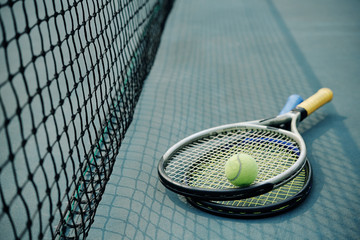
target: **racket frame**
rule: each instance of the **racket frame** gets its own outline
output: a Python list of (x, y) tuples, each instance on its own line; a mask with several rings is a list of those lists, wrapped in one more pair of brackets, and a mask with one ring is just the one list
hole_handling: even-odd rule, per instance
[[(297, 126), (301, 118), (301, 112), (295, 109), (293, 111), (271, 118), (239, 123), (228, 124), (215, 127), (204, 130), (191, 135), (185, 138), (169, 148), (159, 161), (158, 168), (158, 172), (159, 178), (163, 185), (169, 189), (179, 194), (190, 197), (207, 199), (212, 200), (231, 200), (251, 197), (266, 193), (292, 180), (302, 169), (306, 162), (306, 144), (297, 130)], [(165, 169), (172, 156), (175, 155), (178, 150), (191, 143), (203, 138), (223, 132), (225, 130), (239, 129), (240, 128), (251, 130), (252, 129), (257, 129), (278, 132), (287, 136), (295, 140), (299, 146), (300, 152), (298, 159), (293, 165), (283, 172), (272, 178), (251, 185), (247, 187), (237, 188), (209, 189), (207, 188), (198, 188), (179, 183), (167, 175)], [(291, 124), (291, 131), (277, 128), (288, 124)]]

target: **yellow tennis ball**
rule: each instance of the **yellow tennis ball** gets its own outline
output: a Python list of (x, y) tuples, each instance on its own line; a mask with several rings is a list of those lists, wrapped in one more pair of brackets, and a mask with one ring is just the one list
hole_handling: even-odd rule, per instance
[(254, 158), (248, 154), (240, 153), (241, 154), (236, 154), (229, 158), (225, 165), (225, 174), (227, 178), (233, 185), (240, 186), (242, 187), (247, 186), (254, 182), (256, 178), (258, 173), (258, 169), (257, 164)]

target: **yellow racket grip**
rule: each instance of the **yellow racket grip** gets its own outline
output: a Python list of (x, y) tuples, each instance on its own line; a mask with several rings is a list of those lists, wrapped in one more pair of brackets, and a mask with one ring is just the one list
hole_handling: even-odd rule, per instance
[(296, 108), (299, 109), (303, 108), (302, 109), (306, 110), (307, 115), (309, 115), (315, 111), (319, 108), (332, 100), (333, 96), (333, 91), (328, 88), (321, 88), (313, 95), (298, 105), (297, 106)]

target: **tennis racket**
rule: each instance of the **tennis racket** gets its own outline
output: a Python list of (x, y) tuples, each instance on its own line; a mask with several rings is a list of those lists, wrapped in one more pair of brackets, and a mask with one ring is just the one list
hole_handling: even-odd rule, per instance
[[(302, 202), (303, 202), (310, 192), (312, 184), (312, 172), (310, 164), (307, 159), (305, 166), (297, 176), (287, 183), (267, 193), (255, 197), (238, 200), (228, 201), (205, 201), (201, 199), (196, 199), (187, 197), (187, 201), (195, 207), (206, 212), (216, 215), (234, 218), (255, 218), (273, 216), (289, 210), (297, 206)], [(290, 95), (286, 104), (280, 113), (283, 114), (288, 112), (302, 102), (302, 98), (298, 95)]]
[[(299, 173), (306, 163), (306, 146), (297, 129), (297, 124), (320, 107), (332, 100), (333, 92), (329, 89), (323, 88), (300, 104), (292, 111), (276, 117), (248, 122), (223, 125), (198, 132), (178, 142), (165, 153), (159, 161), (158, 172), (160, 180), (165, 187), (177, 193), (185, 196), (210, 200), (230, 200), (247, 198), (263, 194), (288, 182)], [(228, 182), (224, 173), (224, 166), (227, 159), (231, 156), (240, 152), (252, 155), (257, 162), (259, 171), (254, 183), (247, 187), (237, 187)], [(280, 129), (283, 125), (289, 122), (291, 126), (291, 130)]]

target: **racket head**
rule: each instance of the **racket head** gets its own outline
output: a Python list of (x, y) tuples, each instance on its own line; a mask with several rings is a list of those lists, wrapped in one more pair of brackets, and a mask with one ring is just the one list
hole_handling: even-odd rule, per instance
[(305, 200), (312, 188), (312, 171), (311, 166), (308, 160), (306, 160), (306, 164), (299, 174), (293, 179), (280, 187), (262, 195), (239, 200), (227, 201), (206, 201), (199, 199), (187, 197), (187, 201), (196, 208), (215, 215), (233, 218), (256, 218), (273, 216), (290, 210), (297, 206)]
[[(304, 142), (301, 137), (289, 131), (260, 125), (243, 123), (225, 125), (205, 130), (190, 136), (177, 143), (166, 152), (161, 159), (158, 166), (158, 172), (160, 180), (164, 186), (177, 193), (191, 197), (216, 200), (217, 199), (237, 199), (246, 198), (262, 194), (271, 190), (285, 183), (297, 175), (305, 163), (306, 150)], [(233, 155), (238, 153), (247, 153), (254, 157), (258, 165), (258, 175), (253, 184), (247, 187), (237, 187), (231, 184), (227, 179), (224, 172), (224, 166), (227, 160)]]

